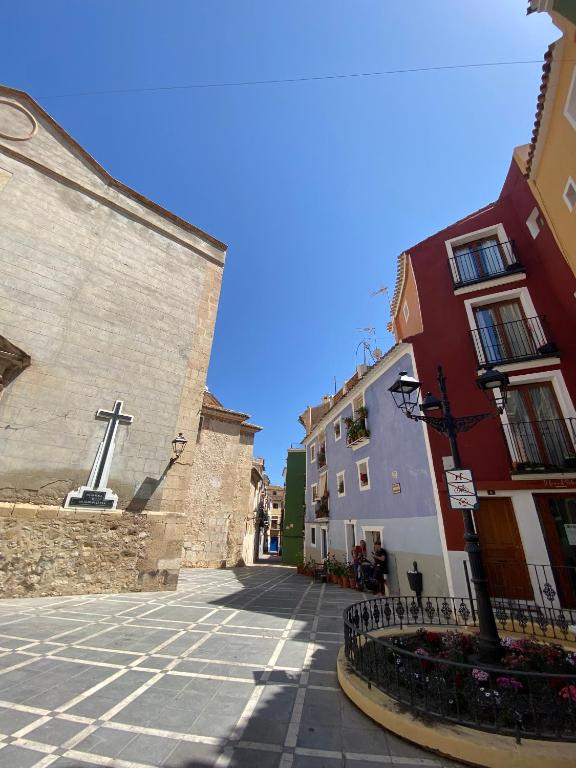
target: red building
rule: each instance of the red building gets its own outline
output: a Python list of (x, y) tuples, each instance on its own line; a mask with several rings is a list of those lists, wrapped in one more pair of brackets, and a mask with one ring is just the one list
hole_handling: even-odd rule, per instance
[[(415, 246), (399, 256), (397, 281), (392, 307), (393, 328), (397, 339), (413, 343), (419, 381), (437, 395), (436, 366), (443, 365), (454, 415), (470, 415), (489, 411), (484, 393), (478, 388), (475, 380), (486, 364), (492, 364), (511, 378), (506, 412), (458, 435), (463, 465), (473, 470), (481, 502), (475, 516), (492, 595), (531, 600), (549, 583), (565, 606), (576, 604), (576, 345), (576, 281), (536, 205), (522, 171), (526, 148), (517, 148), (499, 199)], [(454, 594), (466, 595), (463, 562), (465, 558), (461, 512), (449, 509), (443, 469), (450, 464), (447, 438), (428, 428), (431, 460), (438, 490), (438, 511), (445, 537), (445, 562)]]

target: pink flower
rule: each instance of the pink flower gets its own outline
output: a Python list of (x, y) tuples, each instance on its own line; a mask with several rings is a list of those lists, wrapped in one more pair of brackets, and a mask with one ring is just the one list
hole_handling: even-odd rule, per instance
[(483, 670), (477, 669), (473, 669), (472, 674), (472, 675), (477, 681), (484, 682), (488, 680), (489, 678), (489, 673)]
[(507, 688), (517, 690), (524, 688), (521, 682), (512, 678), (508, 677), (498, 677), (496, 680), (497, 685), (503, 688)]
[(414, 651), (416, 655), (424, 656), (428, 656), (428, 653), (424, 648), (420, 647)]
[(562, 688), (559, 692), (559, 696), (567, 700), (576, 701), (576, 685), (569, 685)]

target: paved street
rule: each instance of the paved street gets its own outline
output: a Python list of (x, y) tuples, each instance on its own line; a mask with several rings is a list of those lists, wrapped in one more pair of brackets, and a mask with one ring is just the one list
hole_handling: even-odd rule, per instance
[(445, 762), (386, 733), (363, 715), (340, 693), (334, 671), (337, 652), (342, 639), (341, 611), (356, 595), (350, 591), (327, 585), (315, 585), (289, 568), (270, 565), (234, 570), (195, 570), (182, 572), (178, 592), (69, 597), (0, 601), (0, 768), (87, 768), (91, 766), (189, 768), (200, 766), (280, 768), (372, 768), (376, 765), (447, 766)]

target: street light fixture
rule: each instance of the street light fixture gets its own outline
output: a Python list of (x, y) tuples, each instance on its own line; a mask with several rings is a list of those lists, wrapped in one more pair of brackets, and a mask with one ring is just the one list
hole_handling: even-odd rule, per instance
[(181, 432), (172, 440), (173, 455), (173, 461), (176, 461), (182, 454), (188, 442), (186, 438), (184, 438)]
[[(496, 400), (496, 408), (486, 413), (457, 417), (452, 415), (442, 366), (438, 366), (438, 383), (441, 395), (440, 400), (428, 391), (420, 406), (423, 415), (415, 414), (421, 383), (404, 372), (400, 372), (399, 377), (389, 389), (398, 408), (402, 410), (408, 418), (425, 422), (449, 439), (454, 469), (463, 469), (457, 442), (457, 434), (472, 429), (475, 425), (488, 418), (496, 416), (503, 412), (506, 402), (508, 377), (490, 366), (486, 366), (486, 371), (477, 378), (477, 385), (489, 396), (490, 391), (499, 390), (499, 396)], [(473, 583), (475, 588), (479, 623), (479, 647), (482, 660), (489, 663), (498, 661), (501, 655), (501, 647), (489, 593), (488, 586), (480, 551), (479, 538), (475, 528), (473, 516), (470, 508), (464, 508), (463, 512), (465, 535), (465, 549), (469, 558)]]

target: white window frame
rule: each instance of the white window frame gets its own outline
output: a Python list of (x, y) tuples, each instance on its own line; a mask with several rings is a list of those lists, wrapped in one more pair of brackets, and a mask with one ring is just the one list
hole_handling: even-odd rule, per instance
[(563, 198), (569, 211), (572, 212), (576, 209), (576, 201), (572, 204), (568, 195), (568, 191), (571, 186), (576, 199), (576, 182), (571, 178), (573, 177), (568, 177), (564, 190), (563, 194)]
[(319, 484), (315, 483), (311, 485), (311, 503), (314, 504), (318, 499), (318, 485)]
[(402, 312), (403, 312), (404, 321), (407, 322), (409, 318), (410, 313), (409, 306), (407, 301), (404, 301)]
[[(341, 417), (339, 417), (333, 422), (334, 436), (335, 442), (339, 441), (342, 437), (342, 422)], [(336, 425), (338, 425), (339, 429), (339, 434), (337, 437), (336, 432)]]
[(315, 441), (310, 444), (310, 463), (315, 463), (316, 461), (316, 443)]
[[(522, 384), (536, 383), (551, 383), (555, 395), (563, 418), (576, 418), (576, 411), (561, 371), (559, 370), (546, 371), (527, 373), (514, 376), (510, 376), (510, 388)], [(513, 450), (512, 439), (509, 435), (509, 430), (504, 429), (505, 438), (509, 449), (510, 455), (513, 455)], [(506, 410), (504, 410), (500, 417), (502, 423), (505, 427), (509, 424)], [(500, 397), (500, 389), (494, 391), (495, 397)], [(537, 475), (541, 479), (545, 479), (548, 475)], [(525, 474), (520, 476), (524, 478)], [(553, 476), (557, 474), (553, 472)]]
[[(368, 534), (374, 532), (380, 533), (380, 540), (382, 547), (384, 542), (383, 531), (383, 527), (381, 526), (367, 525), (369, 526), (362, 526), (363, 537), (362, 537), (366, 544), (368, 550)], [(370, 555), (371, 553), (366, 552)]]
[(362, 390), (362, 391), (355, 395), (352, 399), (352, 417), (355, 421), (356, 417), (356, 409), (355, 402), (358, 398), (362, 398), (362, 403), (361, 407), (366, 407), (365, 402), (365, 390)]
[[(336, 484), (337, 496), (340, 498), (344, 497), (346, 494), (345, 470), (337, 473), (336, 476)], [(340, 478), (342, 478), (344, 488), (344, 492), (340, 494), (339, 486), (340, 482)]]
[(537, 237), (541, 230), (539, 222), (541, 215), (539, 209), (535, 207), (526, 221), (527, 226), (533, 239)]
[(569, 110), (569, 104), (573, 96), (576, 96), (576, 66), (575, 64), (573, 71), (570, 85), (568, 91), (563, 114), (571, 125), (576, 131), (576, 112), (573, 116)]
[[(356, 533), (356, 520), (349, 519), (345, 521), (345, 535), (346, 549), (347, 557), (352, 557), (352, 547), (356, 545), (357, 540)], [(349, 536), (349, 528), (353, 528), (353, 534), (354, 542), (351, 542)]]
[(310, 543), (312, 547), (317, 548), (317, 526), (313, 525), (315, 526), (310, 526)]
[[(369, 458), (367, 457), (356, 462), (357, 469), (358, 483), (359, 489), (362, 493), (362, 491), (367, 491), (371, 489), (370, 475), (369, 464)], [(362, 464), (366, 464), (366, 472), (368, 479), (368, 483), (364, 486), (362, 485), (360, 475), (361, 475), (360, 468)]]
[[(328, 535), (328, 528), (325, 524), (320, 527), (320, 547), (321, 551), (320, 554), (323, 561), (328, 555), (329, 546)], [(325, 552), (323, 545), (323, 534), (325, 533), (326, 544), (325, 547)]]
[[(524, 287), (520, 287), (495, 293), (487, 294), (471, 299), (464, 300), (465, 309), (467, 314), (470, 330), (478, 330), (474, 313), (474, 309), (490, 304), (518, 299), (526, 318), (537, 317), (538, 314), (531, 298), (528, 288)], [(512, 363), (498, 363), (498, 370), (509, 371), (524, 369), (529, 365), (530, 367), (545, 366), (549, 366), (552, 358), (547, 357), (540, 360), (532, 360), (528, 362)], [(550, 340), (547, 336), (544, 328), (541, 329), (546, 344)], [(483, 365), (485, 360), (479, 361), (479, 366)]]

